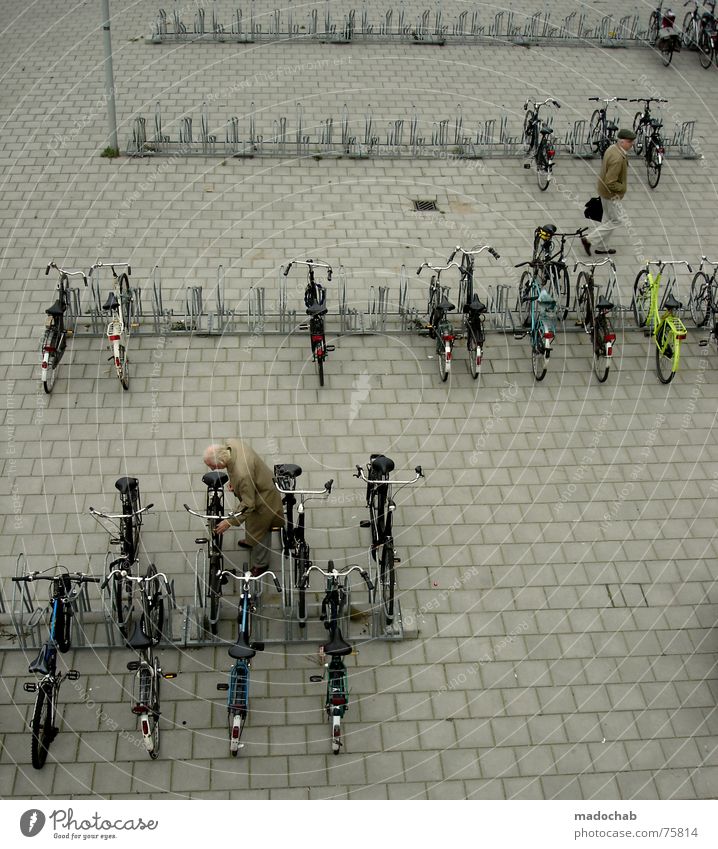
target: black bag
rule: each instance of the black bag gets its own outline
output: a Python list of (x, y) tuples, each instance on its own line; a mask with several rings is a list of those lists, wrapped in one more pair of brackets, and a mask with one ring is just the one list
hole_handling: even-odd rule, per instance
[(602, 221), (603, 215), (603, 205), (600, 196), (596, 196), (589, 199), (585, 206), (584, 215), (586, 218), (598, 222)]

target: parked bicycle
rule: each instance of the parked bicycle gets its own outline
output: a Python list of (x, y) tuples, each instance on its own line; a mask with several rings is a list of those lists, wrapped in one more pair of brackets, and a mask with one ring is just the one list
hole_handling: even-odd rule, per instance
[(101, 585), (103, 589), (112, 581), (128, 582), (137, 585), (140, 598), (141, 615), (131, 635), (126, 641), (127, 646), (137, 652), (138, 658), (127, 663), (127, 669), (135, 673), (132, 691), (132, 713), (136, 716), (146, 751), (152, 759), (158, 759), (160, 751), (160, 683), (162, 678), (171, 679), (176, 678), (176, 673), (163, 673), (159, 659), (153, 651), (164, 635), (164, 621), (165, 611), (164, 596), (168, 591), (167, 575), (156, 571), (155, 565), (149, 564), (144, 576), (132, 576), (123, 568), (112, 569)]
[(718, 23), (712, 13), (710, 17), (705, 19), (699, 36), (698, 49), (699, 58), (701, 65), (704, 69), (710, 68), (712, 62), (718, 66)]
[(67, 338), (72, 334), (72, 330), (66, 327), (64, 317), (70, 306), (70, 287), (69, 278), (73, 276), (82, 276), (85, 286), (89, 285), (84, 272), (64, 269), (51, 262), (46, 268), (46, 277), (52, 268), (58, 272), (59, 278), (57, 285), (58, 296), (54, 303), (45, 312), (47, 316), (41, 346), (41, 380), (44, 390), (48, 395), (52, 392), (56, 380), (58, 368), (66, 349)]
[(637, 102), (645, 104), (643, 110), (636, 113), (633, 126), (636, 137), (634, 144), (634, 150), (637, 155), (643, 155), (646, 166), (648, 183), (651, 188), (655, 188), (660, 180), (662, 165), (665, 154), (665, 145), (660, 131), (663, 125), (662, 121), (651, 116), (650, 103), (667, 103), (667, 99), (659, 98), (632, 98), (630, 102)]
[[(561, 109), (560, 102), (548, 97), (544, 102), (533, 102), (528, 98), (524, 105), (525, 115), (522, 138), (522, 142), (526, 157), (534, 160), (539, 188), (542, 192), (547, 189), (552, 178), (553, 161), (555, 156), (555, 148), (550, 136), (554, 133), (549, 123), (544, 123), (540, 117), (540, 110), (542, 106), (551, 105)], [(530, 162), (524, 162), (524, 168), (528, 169), (532, 167)]]
[[(121, 477), (114, 484), (119, 493), (122, 513), (118, 514), (106, 514), (89, 507), (89, 512), (110, 534), (110, 544), (119, 546), (119, 557), (110, 563), (110, 569), (131, 576), (134, 564), (138, 561), (140, 534), (144, 514), (153, 508), (153, 503), (142, 508), (139, 481), (134, 477)], [(123, 637), (127, 637), (132, 613), (132, 586), (130, 581), (118, 576), (112, 584), (110, 606), (112, 617)], [(108, 520), (112, 527), (108, 529), (101, 520)]]
[(616, 142), (616, 135), (618, 128), (618, 124), (608, 119), (608, 107), (610, 103), (626, 101), (626, 97), (612, 97), (608, 98), (588, 97), (589, 101), (601, 102), (605, 105), (594, 110), (590, 120), (588, 141), (593, 151), (602, 157), (610, 146)]
[(367, 572), (356, 565), (351, 565), (340, 571), (336, 569), (334, 562), (330, 559), (327, 572), (314, 565), (310, 566), (302, 579), (305, 589), (309, 584), (311, 571), (317, 571), (326, 578), (326, 589), (321, 608), (321, 618), (329, 634), (329, 640), (322, 646), (323, 654), (330, 657), (330, 661), (325, 665), (325, 676), (312, 676), (311, 681), (321, 680), (326, 677), (327, 684), (324, 708), (327, 718), (331, 725), (331, 745), (333, 754), (338, 755), (343, 745), (341, 722), (349, 706), (349, 694), (346, 668), (343, 658), (352, 652), (352, 647), (342, 636), (340, 623), (345, 616), (347, 605), (347, 582), (350, 574), (355, 571), (359, 571), (369, 591), (371, 604), (371, 596), (374, 586)]
[[(108, 312), (110, 316), (106, 332), (109, 347), (112, 353), (110, 359), (114, 361), (115, 369), (123, 390), (129, 390), (130, 379), (128, 349), (131, 330), (132, 306), (133, 295), (128, 281), (131, 274), (131, 267), (129, 263), (119, 262), (103, 262), (99, 260), (90, 267), (89, 274), (90, 278), (94, 270), (106, 267), (110, 267), (113, 278), (113, 288), (102, 307), (103, 311)], [(115, 267), (126, 268), (126, 272), (117, 273)]]
[(687, 0), (683, 3), (683, 7), (693, 5), (693, 10), (686, 13), (684, 17), (682, 31), (682, 43), (688, 49), (696, 49), (701, 52), (701, 43), (704, 32), (712, 30), (715, 25), (715, 0), (703, 0), (700, 4), (695, 0)]
[(257, 651), (264, 651), (264, 643), (251, 641), (252, 617), (256, 609), (254, 596), (251, 587), (252, 582), (260, 581), (265, 577), (272, 577), (278, 592), (283, 592), (275, 573), (268, 571), (259, 576), (254, 576), (248, 571), (241, 575), (226, 570), (219, 574), (221, 578), (227, 580), (231, 578), (240, 582), (240, 596), (237, 621), (238, 627), (236, 642), (229, 647), (228, 654), (234, 661), (227, 683), (217, 683), (217, 690), (227, 692), (228, 727), (231, 755), (235, 757), (242, 746), (241, 739), (249, 711), (249, 695), (251, 662)]
[[(311, 551), (305, 535), (305, 504), (312, 499), (326, 499), (331, 492), (333, 480), (327, 481), (322, 490), (313, 491), (296, 489), (297, 478), (303, 473), (301, 467), (295, 464), (276, 464), (274, 468), (273, 481), (278, 492), (282, 494), (286, 520), (282, 533), (282, 584), (284, 588), (284, 605), (286, 609), (293, 610), (293, 590), (298, 592), (297, 619), (301, 628), (305, 628), (307, 619), (305, 590), (302, 584), (302, 578), (311, 564)], [(296, 505), (298, 518), (295, 525), (294, 512)]]
[(58, 718), (60, 687), (64, 679), (77, 680), (81, 674), (73, 668), (64, 673), (57, 670), (57, 652), (66, 653), (71, 647), (73, 608), (75, 601), (88, 583), (97, 583), (100, 579), (89, 575), (64, 571), (60, 574), (47, 575), (37, 571), (26, 575), (13, 577), (12, 582), (23, 583), (26, 587), (36, 581), (48, 581), (50, 585), (48, 636), (37, 657), (30, 663), (28, 671), (41, 677), (37, 682), (26, 682), (23, 686), (25, 692), (37, 693), (31, 723), (31, 761), (34, 769), (41, 769), (45, 764), (50, 746), (59, 732), (56, 722)]
[(614, 305), (601, 293), (596, 296), (595, 273), (597, 268), (608, 263), (610, 269), (609, 292), (615, 286), (616, 270), (613, 260), (607, 259), (600, 262), (588, 263), (579, 260), (574, 267), (574, 273), (581, 265), (589, 270), (579, 272), (577, 280), (577, 310), (580, 321), (592, 342), (592, 356), (594, 373), (599, 382), (605, 382), (608, 376), (616, 337), (609, 314)]
[(448, 314), (454, 310), (456, 306), (448, 300), (449, 287), (441, 285), (441, 273), (454, 266), (460, 270), (459, 264), (454, 261), (449, 263), (445, 266), (433, 266), (425, 261), (418, 269), (416, 275), (420, 275), (424, 268), (428, 268), (433, 272), (430, 280), (427, 307), (428, 323), (425, 327), (429, 335), (435, 342), (435, 347), (439, 370), (442, 381), (446, 381), (451, 370), (453, 347), (457, 335)]
[[(583, 236), (589, 228), (579, 228), (576, 232), (564, 233), (559, 233), (553, 224), (535, 228), (532, 260), (540, 262), (540, 268), (542, 275), (542, 284), (557, 303), (559, 316), (562, 320), (566, 318), (570, 306), (571, 292), (570, 278), (566, 261), (566, 245), (568, 240)], [(524, 272), (524, 277), (529, 276), (531, 272)], [(555, 243), (556, 239), (560, 240), (557, 248)]]
[(414, 484), (423, 477), (422, 466), (415, 466), (415, 477), (405, 481), (388, 478), (395, 467), (394, 461), (384, 455), (372, 454), (365, 468), (357, 464), (355, 476), (367, 483), (366, 504), (369, 511), (369, 520), (362, 520), (359, 525), (364, 528), (371, 528), (371, 542), (370, 555), (374, 563), (374, 572), (379, 576), (375, 583), (375, 603), (378, 590), (385, 626), (391, 628), (395, 615), (395, 591), (396, 585), (395, 564), (400, 562), (395, 550), (393, 532), (393, 517), (396, 507), (393, 488), (398, 487), (397, 492), (406, 486)]
[(329, 353), (335, 351), (334, 346), (326, 345), (325, 326), (325, 317), (328, 311), (326, 305), (326, 289), (317, 278), (315, 272), (317, 268), (326, 269), (328, 283), (332, 278), (332, 267), (327, 263), (310, 259), (306, 261), (296, 260), (289, 262), (283, 271), (285, 278), (293, 265), (305, 265), (308, 269), (308, 280), (304, 295), (306, 313), (310, 318), (309, 325), (300, 325), (300, 329), (309, 329), (312, 358), (316, 365), (320, 386), (324, 386), (324, 363)]
[(482, 251), (487, 250), (496, 260), (501, 257), (492, 246), (485, 245), (475, 247), (469, 250), (457, 246), (448, 259), (448, 264), (452, 263), (457, 254), (461, 255), (459, 266), (460, 274), (459, 301), (462, 305), (463, 324), (467, 347), (469, 371), (473, 378), (477, 379), (481, 366), (485, 339), (484, 326), (484, 318), (487, 308), (481, 301), (474, 290), (474, 279), (475, 259)]
[(648, 30), (648, 40), (659, 52), (665, 66), (670, 65), (674, 52), (681, 51), (682, 41), (681, 32), (676, 28), (675, 23), (676, 16), (671, 9), (662, 10), (662, 2), (650, 15)]
[(195, 591), (197, 605), (204, 611), (209, 604), (208, 619), (206, 623), (212, 635), (217, 635), (223, 585), (222, 574), (224, 570), (223, 536), (216, 533), (216, 527), (220, 522), (240, 517), (243, 511), (233, 512), (225, 515), (224, 488), (229, 479), (228, 475), (225, 471), (215, 470), (204, 474), (202, 480), (206, 487), (205, 513), (193, 511), (187, 504), (183, 505), (187, 512), (203, 520), (207, 528), (207, 536), (194, 539), (197, 545), (206, 546), (202, 568), (197, 568), (196, 586)]
[(515, 267), (529, 266), (533, 271), (523, 273), (519, 284), (518, 301), (522, 316), (525, 315), (524, 330), (513, 335), (517, 339), (522, 339), (528, 334), (531, 346), (532, 368), (536, 380), (541, 381), (545, 377), (556, 334), (557, 310), (556, 300), (547, 291), (544, 284), (545, 260), (533, 260), (516, 265)]
[[(698, 270), (695, 274), (691, 283), (691, 289), (689, 307), (692, 319), (696, 327), (702, 327), (718, 309), (718, 262), (713, 262), (703, 255)], [(710, 277), (704, 270), (704, 265), (712, 266)]]
[[(656, 369), (660, 381), (665, 384), (670, 383), (679, 367), (680, 351), (680, 343), (686, 339), (687, 331), (681, 320), (675, 313), (682, 308), (682, 304), (673, 294), (675, 283), (675, 265), (685, 265), (692, 272), (690, 264), (684, 261), (668, 261), (661, 260), (647, 262), (644, 269), (639, 272), (634, 283), (633, 306), (634, 316), (638, 327), (643, 328), (646, 335), (652, 335), (656, 346)], [(665, 267), (670, 267), (671, 273), (659, 306), (659, 296), (662, 273)], [(657, 266), (657, 274), (651, 273), (651, 266)]]

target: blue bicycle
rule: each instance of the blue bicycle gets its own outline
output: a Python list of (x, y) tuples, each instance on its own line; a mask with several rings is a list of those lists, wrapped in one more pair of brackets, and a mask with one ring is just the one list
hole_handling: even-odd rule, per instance
[(520, 280), (518, 298), (519, 314), (524, 317), (523, 332), (515, 333), (515, 338), (520, 339), (528, 335), (531, 343), (532, 367), (535, 379), (540, 382), (545, 377), (549, 360), (556, 335), (557, 309), (556, 301), (548, 292), (541, 281), (546, 279), (544, 261), (540, 259), (518, 264), (514, 267), (530, 266), (533, 272), (525, 271)]
[(281, 593), (281, 586), (275, 574), (269, 571), (255, 577), (248, 571), (240, 576), (231, 571), (223, 570), (220, 575), (220, 579), (231, 578), (240, 582), (240, 599), (238, 607), (238, 634), (236, 642), (229, 647), (228, 654), (235, 661), (229, 673), (229, 682), (216, 684), (218, 690), (227, 692), (228, 725), (231, 755), (235, 757), (242, 746), (241, 738), (249, 710), (249, 694), (251, 661), (258, 651), (264, 651), (264, 642), (251, 642), (251, 632), (252, 616), (256, 609), (255, 600), (251, 587), (251, 582), (258, 581), (267, 576), (272, 578), (277, 589)]

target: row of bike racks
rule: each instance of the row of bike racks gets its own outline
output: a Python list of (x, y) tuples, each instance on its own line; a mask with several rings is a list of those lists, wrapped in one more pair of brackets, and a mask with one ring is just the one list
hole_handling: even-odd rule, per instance
[[(480, 121), (470, 128), (461, 105), (457, 105), (453, 116), (433, 119), (420, 116), (415, 106), (406, 118), (379, 119), (369, 105), (360, 118), (353, 117), (345, 103), (339, 119), (329, 116), (308, 124), (301, 102), (296, 104), (293, 129), (287, 115), (265, 117), (265, 131), (258, 130), (253, 100), (248, 114), (241, 119), (235, 115), (226, 120), (222, 128), (213, 129), (208, 104), (205, 100), (200, 109), (198, 138), (195, 129), (195, 121), (191, 115), (180, 117), (177, 137), (165, 133), (160, 102), (155, 105), (154, 132), (148, 135), (148, 120), (140, 114), (134, 118), (132, 137), (127, 146), (128, 156), (216, 156), (226, 158), (280, 157), (313, 158), (402, 158), (453, 161), (525, 157), (521, 140), (522, 129), (517, 128), (515, 135), (509, 134), (509, 113)], [(589, 145), (588, 121), (578, 120), (553, 137), (557, 152), (582, 158), (596, 155)], [(665, 142), (669, 155), (692, 159), (699, 156), (693, 144), (695, 121), (675, 122), (672, 134), (665, 132)], [(552, 116), (547, 112), (544, 122), (552, 126)]]
[(192, 41), (255, 43), (310, 41), (316, 43), (407, 43), (429, 45), (467, 44), (488, 45), (497, 43), (569, 45), (631, 46), (646, 43), (648, 21), (642, 29), (638, 4), (634, 5), (633, 12), (616, 19), (611, 15), (590, 18), (583, 5), (566, 16), (558, 16), (550, 11), (548, 2), (532, 13), (517, 13), (510, 8), (492, 12), (476, 7), (460, 11), (451, 18), (445, 15), (442, 0), (436, 0), (432, 7), (407, 10), (402, 0), (397, 8), (390, 7), (381, 12), (371, 12), (365, 0), (360, 9), (350, 8), (333, 13), (329, 0), (325, 0), (323, 12), (316, 7), (296, 13), (290, 0), (285, 9), (258, 15), (255, 0), (250, 0), (248, 8), (235, 8), (230, 17), (221, 21), (216, 2), (208, 15), (204, 7), (196, 8), (191, 24), (182, 20), (182, 10), (176, 7), (169, 16), (163, 8), (153, 23), (147, 40), (153, 43)]
[[(304, 284), (293, 292), (287, 278), (279, 270), (275, 297), (268, 301), (265, 286), (253, 285), (241, 296), (233, 296), (234, 308), (227, 307), (225, 266), (219, 265), (216, 274), (216, 284), (207, 287), (197, 284), (173, 290), (171, 299), (163, 289), (159, 266), (153, 267), (150, 298), (144, 297), (141, 285), (132, 288), (132, 335), (162, 337), (189, 335), (214, 336), (232, 335), (249, 337), (249, 341), (267, 335), (288, 335), (305, 327), (306, 317), (302, 299)], [(397, 294), (395, 285), (371, 285), (363, 303), (349, 300), (351, 288), (344, 266), (335, 273), (336, 296), (328, 298), (328, 330), (339, 335), (366, 334), (409, 335), (425, 328), (426, 305), (417, 306), (409, 297), (410, 274), (404, 265), (400, 269)], [(67, 324), (75, 336), (105, 336), (106, 315), (102, 310), (102, 285), (94, 276), (85, 296), (87, 304), (82, 308), (82, 289), (73, 289)], [(517, 284), (494, 283), (478, 290), (487, 307), (487, 328), (500, 333), (513, 333), (518, 327)], [(603, 294), (615, 305), (616, 313), (631, 312), (631, 305), (623, 305), (615, 278), (604, 284)], [(457, 303), (462, 303), (463, 292), (457, 293)], [(690, 308), (686, 298), (683, 309), (684, 313)]]

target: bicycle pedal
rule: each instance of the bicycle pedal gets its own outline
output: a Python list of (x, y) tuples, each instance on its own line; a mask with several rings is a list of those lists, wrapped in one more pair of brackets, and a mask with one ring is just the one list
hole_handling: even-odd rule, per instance
[(699, 347), (707, 347), (708, 345), (708, 340), (701, 340), (699, 343)]
[(226, 683), (218, 683), (215, 688), (219, 691), (228, 691), (229, 687), (230, 686)]
[(363, 528), (368, 528), (372, 525), (371, 524), (370, 520), (361, 520), (360, 523), (360, 527)]
[(301, 324), (297, 326), (299, 330), (308, 330), (309, 328), (309, 324)]
[(325, 353), (335, 352), (335, 346), (331, 345), (332, 346), (325, 346)]
[(397, 564), (402, 562), (401, 559), (402, 558), (394, 557), (394, 563)]
[(72, 669), (66, 673), (66, 676), (69, 681), (70, 680), (75, 681), (73, 680), (78, 680), (80, 676), (80, 672), (76, 670)]
[(523, 168), (528, 170), (529, 169), (531, 168), (531, 163), (524, 163)]

